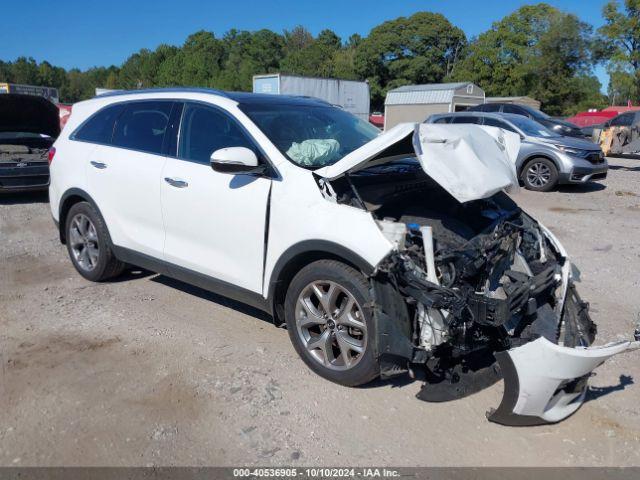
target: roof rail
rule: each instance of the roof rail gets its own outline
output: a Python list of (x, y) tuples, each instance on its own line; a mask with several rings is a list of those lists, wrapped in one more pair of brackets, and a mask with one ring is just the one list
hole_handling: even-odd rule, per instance
[(201, 93), (217, 95), (229, 98), (226, 92), (224, 91), (211, 88), (195, 87), (170, 87), (166, 88), (152, 88), (128, 90), (117, 90), (96, 95), (94, 98), (100, 98), (134, 94), (155, 93)]

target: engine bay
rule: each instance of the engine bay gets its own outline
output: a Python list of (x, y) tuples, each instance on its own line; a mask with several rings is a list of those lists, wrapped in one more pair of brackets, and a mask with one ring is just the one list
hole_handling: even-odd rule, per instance
[(368, 168), (332, 183), (339, 202), (363, 208), (371, 212), (382, 231), (396, 248), (379, 266), (371, 278), (381, 374), (385, 377), (405, 372), (415, 375), (418, 368), (423, 369), (426, 384), (418, 397), (430, 401), (444, 401), (473, 393), (501, 379), (493, 354), (525, 344), (539, 338), (570, 347), (590, 345), (595, 340), (596, 327), (588, 315), (588, 305), (581, 300), (568, 277), (568, 262), (554, 246), (538, 223), (524, 212), (504, 193), (500, 192), (488, 198), (460, 203), (424, 173), (416, 162), (408, 159)]

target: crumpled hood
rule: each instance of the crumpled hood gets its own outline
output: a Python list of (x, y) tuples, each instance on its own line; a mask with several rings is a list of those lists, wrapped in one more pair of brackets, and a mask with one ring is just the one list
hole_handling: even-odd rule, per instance
[(0, 132), (26, 132), (38, 134), (44, 134), (54, 138), (58, 136), (60, 132), (59, 108), (46, 98), (31, 95), (15, 94), (0, 94)]
[(518, 182), (515, 163), (520, 147), (520, 139), (518, 135), (495, 127), (487, 127), (469, 124), (400, 124), (359, 148), (332, 165), (316, 170), (315, 174), (330, 180), (338, 178), (345, 174), (407, 156), (416, 156), (425, 172), (461, 203), (488, 197), (502, 190), (512, 191), (518, 188)]

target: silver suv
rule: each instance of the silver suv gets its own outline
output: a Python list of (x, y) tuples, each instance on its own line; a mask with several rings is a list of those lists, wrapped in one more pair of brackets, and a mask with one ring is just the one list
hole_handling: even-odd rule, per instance
[(432, 115), (424, 123), (474, 124), (497, 127), (519, 134), (521, 138), (521, 145), (516, 164), (518, 176), (527, 189), (537, 191), (549, 191), (559, 184), (582, 183), (606, 178), (608, 165), (600, 146), (590, 141), (577, 138), (558, 135), (539, 123), (520, 115), (513, 114), (480, 112), (459, 112), (455, 113)]

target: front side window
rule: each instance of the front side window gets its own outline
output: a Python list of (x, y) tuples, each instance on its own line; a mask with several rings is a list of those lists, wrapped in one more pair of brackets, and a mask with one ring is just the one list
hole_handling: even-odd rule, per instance
[(634, 114), (627, 113), (618, 116), (611, 120), (610, 126), (631, 126), (634, 115)]
[(318, 168), (334, 164), (346, 155), (359, 148), (376, 137), (380, 132), (376, 127), (337, 107), (308, 104), (240, 104), (240, 108), (287, 158), (297, 165), (310, 168)]
[(518, 106), (507, 104), (508, 105), (504, 105), (503, 110), (504, 113), (508, 113), (526, 116), (528, 117), (531, 115), (526, 111)]
[(126, 104), (119, 103), (105, 108), (96, 113), (77, 130), (73, 136), (74, 139), (95, 143), (98, 143), (107, 145), (111, 143), (115, 122), (124, 109)]
[(516, 133), (515, 129), (506, 123), (496, 119), (489, 117), (485, 117), (484, 120), (484, 125), (486, 126), (490, 126), (499, 128), (507, 130)]
[(525, 117), (519, 116), (515, 116), (508, 119), (513, 123), (513, 124), (525, 133), (525, 135), (536, 137), (546, 138), (559, 137), (560, 135), (547, 128), (541, 124), (535, 121)]
[(155, 154), (161, 154), (164, 135), (168, 124), (172, 106), (172, 101), (144, 101), (129, 103), (125, 110), (116, 122), (112, 144), (115, 146), (122, 147)]
[(187, 103), (184, 108), (182, 119), (178, 149), (178, 158), (195, 161), (200, 163), (209, 164), (212, 153), (219, 149), (233, 147), (246, 147), (258, 154), (253, 144), (241, 128), (230, 116), (215, 108), (204, 105)]
[(520, 115), (525, 115), (535, 120), (544, 120), (552, 118), (545, 113), (539, 110), (527, 105), (519, 105), (517, 106), (521, 111)]

